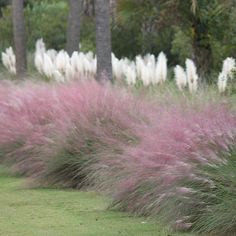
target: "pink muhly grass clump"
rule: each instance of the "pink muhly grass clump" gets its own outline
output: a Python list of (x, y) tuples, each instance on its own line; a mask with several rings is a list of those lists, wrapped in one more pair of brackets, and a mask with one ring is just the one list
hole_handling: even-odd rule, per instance
[(83, 83), (76, 82), (65, 85), (32, 84), (28, 82), (17, 86), (12, 85), (8, 95), (1, 103), (1, 108), (2, 114), (0, 120), (0, 125), (3, 131), (0, 135), (0, 146), (2, 154), (2, 161), (12, 167), (12, 171), (29, 176), (42, 185), (61, 185), (68, 187), (80, 187), (85, 182), (88, 184), (92, 178), (88, 179), (86, 178), (88, 171), (89, 163), (105, 156), (114, 157), (123, 152), (123, 146), (131, 145), (137, 142), (137, 138), (133, 128), (142, 122), (141, 102), (126, 92), (115, 89), (108, 86), (101, 86), (95, 82)]
[(53, 128), (52, 125), (58, 117), (58, 106), (59, 104), (55, 95), (52, 87), (40, 84), (36, 85), (28, 82), (21, 85), (11, 85), (11, 89), (9, 89), (6, 97), (1, 97), (0, 108), (1, 112), (0, 123), (1, 132), (0, 137), (0, 144), (2, 155), (2, 161), (13, 167), (11, 171), (27, 175), (34, 172), (37, 168), (41, 168), (38, 164), (42, 161), (37, 156), (40, 147), (45, 141), (46, 133)]
[[(117, 90), (110, 87), (103, 87), (94, 82), (84, 85), (74, 83), (66, 87), (59, 88), (58, 92), (60, 95), (62, 108), (68, 117), (62, 124), (58, 124), (57, 129), (51, 133), (51, 141), (49, 144), (53, 143), (54, 155), (47, 158), (47, 162), (45, 170), (38, 178), (38, 180), (47, 184), (78, 188), (89, 185), (93, 185), (96, 179), (94, 167), (94, 163), (100, 163), (100, 159), (115, 159), (124, 152), (124, 147), (134, 145), (138, 142), (138, 138), (135, 132), (135, 127), (142, 123), (142, 117), (141, 102), (126, 92)], [(66, 127), (61, 131), (62, 126)]]
[[(222, 161), (218, 151), (220, 149), (226, 150), (232, 142), (232, 137), (235, 137), (236, 117), (234, 113), (224, 105), (214, 103), (203, 106), (197, 110), (193, 107), (189, 107), (185, 109), (178, 105), (172, 106), (165, 110), (160, 115), (156, 114), (156, 123), (150, 123), (142, 128), (138, 134), (139, 140), (138, 145), (126, 148), (124, 154), (117, 160), (105, 160), (102, 168), (97, 170), (97, 174), (102, 180), (97, 187), (102, 190), (107, 192), (113, 199), (112, 207), (131, 212), (138, 215), (145, 215), (165, 218), (169, 209), (170, 215), (175, 212), (175, 206), (171, 209), (167, 207), (170, 199), (184, 193), (180, 190), (192, 190), (178, 184), (185, 179), (191, 179), (194, 173), (196, 164), (207, 165), (210, 163), (218, 163)], [(171, 221), (176, 217), (172, 216)]]
[[(143, 96), (138, 98), (127, 92), (110, 86), (101, 86), (94, 81), (85, 83), (75, 82), (61, 85), (24, 83), (20, 85), (6, 84), (0, 84), (0, 141), (1, 161), (13, 167), (13, 171), (31, 177), (34, 183), (43, 186), (53, 186), (79, 188), (88, 186), (110, 196), (112, 200), (111, 207), (136, 214), (155, 217), (169, 223), (174, 227), (180, 229), (193, 229), (200, 232), (215, 232), (228, 233), (233, 232), (236, 226), (232, 223), (227, 230), (219, 222), (226, 222), (221, 213), (226, 209), (228, 222), (236, 213), (232, 210), (235, 203), (235, 169), (230, 168), (235, 166), (236, 114), (227, 103), (213, 102), (189, 102), (184, 99), (167, 98), (165, 102), (147, 102)], [(227, 192), (231, 196), (226, 198), (221, 196), (228, 196), (222, 186), (227, 186)], [(222, 201), (216, 201), (218, 195)], [(215, 222), (209, 221), (214, 216)], [(221, 231), (214, 222), (221, 226)], [(204, 209), (212, 209), (210, 213)], [(208, 227), (203, 222), (209, 222)], [(206, 200), (213, 198), (213, 202)], [(231, 184), (229, 189), (227, 183)]]

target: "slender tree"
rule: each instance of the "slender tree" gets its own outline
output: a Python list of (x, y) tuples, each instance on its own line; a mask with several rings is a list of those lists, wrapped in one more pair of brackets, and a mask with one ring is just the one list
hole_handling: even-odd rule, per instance
[(67, 39), (66, 48), (67, 52), (71, 55), (74, 51), (79, 51), (80, 32), (81, 20), (83, 4), (83, 0), (69, 0), (69, 13), (68, 18), (67, 35)]
[(23, 4), (24, 0), (12, 0), (13, 16), (12, 14), (13, 20), (13, 28), (14, 40), (16, 59), (16, 71), (18, 76), (21, 77), (25, 75), (27, 66), (26, 53), (26, 37), (25, 30), (24, 21)]
[(112, 81), (112, 72), (111, 51), (111, 40), (110, 19), (110, 1), (108, 0), (95, 0), (95, 5), (96, 27), (96, 42), (97, 64), (97, 80), (101, 82), (105, 80)]

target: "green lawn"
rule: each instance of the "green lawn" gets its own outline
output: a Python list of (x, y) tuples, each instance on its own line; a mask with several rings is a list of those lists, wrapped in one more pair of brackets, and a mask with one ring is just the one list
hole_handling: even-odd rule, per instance
[(171, 233), (167, 230), (160, 227), (154, 222), (148, 222), (146, 219), (130, 217), (123, 213), (107, 211), (105, 199), (92, 192), (84, 192), (64, 190), (46, 189), (30, 189), (24, 188), (23, 179), (19, 178), (15, 178), (8, 176), (4, 170), (0, 167), (0, 235), (3, 236), (88, 236), (133, 236), (160, 236), (172, 236), (177, 235)]

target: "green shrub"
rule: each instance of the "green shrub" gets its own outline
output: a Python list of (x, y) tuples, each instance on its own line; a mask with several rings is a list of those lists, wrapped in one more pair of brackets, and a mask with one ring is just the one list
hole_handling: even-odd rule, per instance
[[(40, 38), (44, 39), (48, 47), (56, 49), (60, 49), (64, 48), (66, 40), (65, 34), (66, 30), (68, 8), (66, 2), (59, 1), (53, 3), (49, 3), (46, 1), (41, 1), (43, 2), (38, 2), (33, 5), (27, 5), (25, 9), (25, 21), (27, 36), (27, 45), (29, 50), (34, 50), (36, 40)], [(11, 5), (2, 10), (3, 15), (0, 19), (0, 33), (1, 37), (0, 46), (0, 51), (11, 45), (13, 45), (12, 20), (11, 18), (12, 12)]]

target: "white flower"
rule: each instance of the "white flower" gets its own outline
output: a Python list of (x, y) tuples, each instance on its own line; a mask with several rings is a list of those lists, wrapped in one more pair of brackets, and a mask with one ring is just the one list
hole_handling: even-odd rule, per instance
[(190, 92), (192, 93), (197, 91), (198, 87), (198, 80), (199, 78), (197, 74), (197, 70), (195, 65), (193, 61), (190, 59), (186, 59), (186, 63), (185, 61), (186, 67), (187, 79)]
[(227, 85), (228, 76), (223, 72), (222, 71), (219, 75), (218, 80), (218, 88), (220, 93), (221, 93), (225, 92)]
[(233, 73), (232, 73), (235, 68), (235, 59), (228, 57), (223, 62), (222, 70), (218, 77), (218, 88), (220, 93), (226, 92), (225, 91), (227, 86), (227, 82), (229, 78), (232, 79), (233, 77)]
[(161, 52), (158, 57), (156, 65), (155, 73), (155, 77), (154, 82), (156, 83), (160, 83), (158, 82), (162, 83), (166, 81), (167, 77), (167, 60), (166, 55), (162, 52)]
[(34, 59), (34, 63), (36, 68), (39, 72), (41, 74), (43, 74), (43, 63), (44, 65), (43, 58), (43, 54), (39, 53), (36, 52), (35, 55)]
[(50, 49), (46, 51), (46, 54), (49, 56), (53, 63), (54, 63), (57, 56), (57, 51), (53, 49)]
[(184, 68), (180, 67), (182, 66), (177, 65), (174, 69), (175, 78), (177, 86), (181, 91), (186, 87), (187, 83), (187, 76), (185, 71)]
[(66, 65), (65, 77), (67, 81), (68, 79), (68, 81), (74, 79), (75, 77), (75, 71), (71, 64), (68, 62)]
[(229, 57), (227, 58), (223, 61), (222, 73), (223, 71), (227, 76), (232, 77), (232, 72), (235, 67), (235, 59)]
[(122, 77), (122, 68), (120, 60), (112, 53), (112, 69), (115, 80), (116, 79), (120, 80)]
[(65, 74), (67, 62), (68, 64), (70, 60), (70, 58), (67, 52), (63, 50), (62, 50), (60, 51), (59, 51), (56, 57), (55, 62), (56, 69), (62, 73)]
[(44, 43), (43, 40), (44, 39), (38, 39), (36, 42), (36, 54), (37, 52), (40, 53), (44, 54), (46, 52), (46, 48)]
[(141, 78), (144, 86), (146, 86), (150, 85), (151, 81), (151, 75), (152, 75), (148, 67), (144, 65), (143, 66), (141, 72)]
[(16, 74), (16, 58), (14, 53), (12, 47), (8, 47), (10, 48), (7, 48), (5, 52), (2, 52), (2, 60), (3, 64), (8, 71), (12, 74)]
[(47, 76), (45, 77), (52, 78), (55, 70), (55, 66), (54, 66), (50, 57), (45, 53), (43, 59), (43, 73)]
[(125, 72), (126, 80), (128, 85), (134, 85), (136, 82), (136, 70), (134, 62), (132, 62), (134, 63), (129, 66), (128, 65)]
[(136, 64), (137, 78), (141, 80), (142, 73), (142, 69), (144, 65), (144, 62), (141, 56), (139, 54), (137, 57), (136, 55), (135, 62)]
[(61, 83), (65, 82), (65, 78), (58, 70), (54, 70), (56, 71), (53, 71), (53, 78), (58, 82), (63, 82)]

